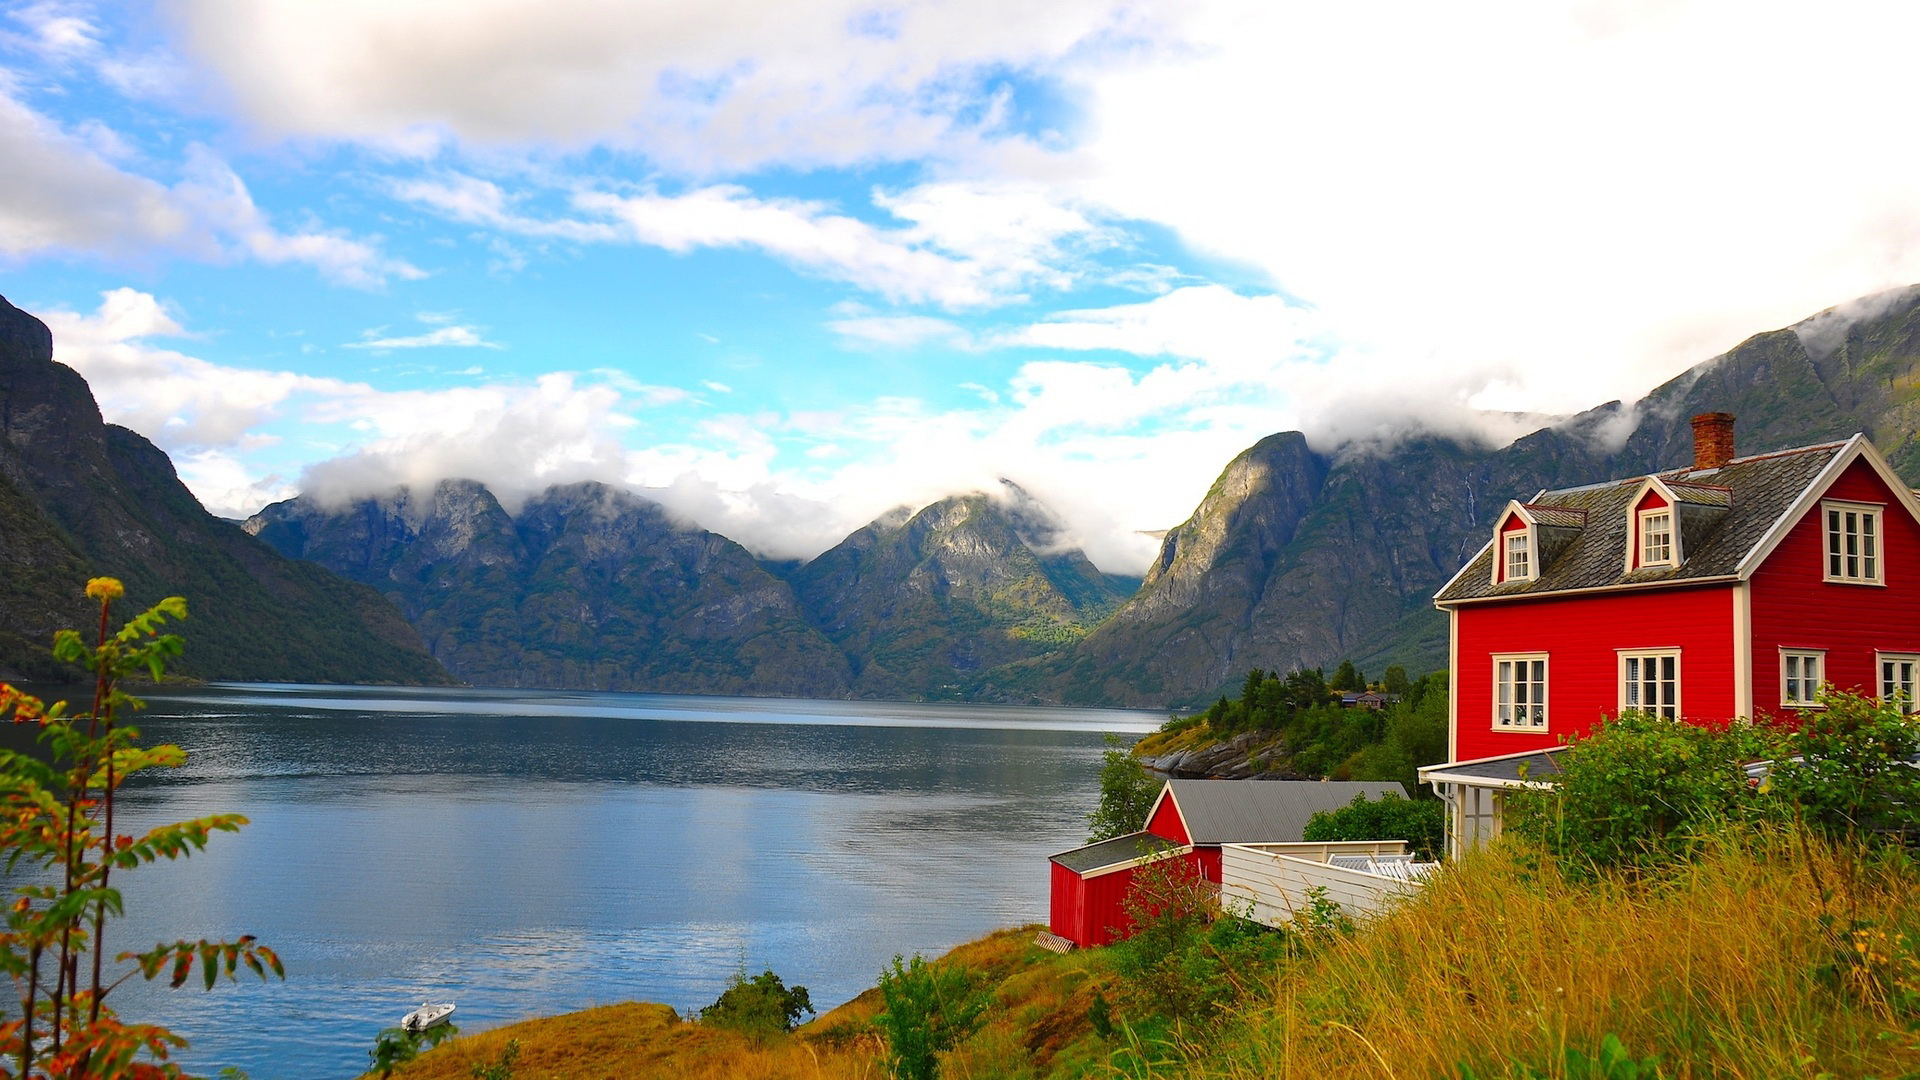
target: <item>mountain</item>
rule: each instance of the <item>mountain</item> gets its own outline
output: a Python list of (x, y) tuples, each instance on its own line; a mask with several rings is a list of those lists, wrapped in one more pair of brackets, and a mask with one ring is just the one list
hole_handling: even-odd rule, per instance
[(790, 586), (761, 567), (745, 549), (722, 536), (672, 521), (657, 504), (600, 483), (553, 486), (512, 515), (478, 482), (451, 479), (422, 494), (405, 490), (332, 508), (305, 496), (271, 505), (246, 523), (248, 530), (288, 557), (312, 560), (336, 573), (378, 589), (398, 605), (446, 667), (464, 680), (483, 685), (755, 695), (833, 697), (847, 694), (852, 680), (846, 658), (802, 616)]
[(45, 324), (0, 298), (0, 563), (0, 670), (17, 676), (51, 678), (72, 674), (50, 658), (50, 637), (57, 628), (88, 626), (92, 620), (81, 592), (89, 575), (118, 576), (129, 590), (123, 611), (138, 610), (169, 594), (186, 596), (191, 617), (184, 627), (189, 648), (174, 669), (185, 675), (236, 680), (444, 683), (450, 679), (395, 609), (371, 590), (346, 582), (314, 565), (288, 560), (233, 525), (209, 515), (179, 481), (166, 454), (128, 429), (105, 423), (83, 377), (53, 360), (53, 340)]
[(1130, 594), (1132, 582), (1102, 574), (1079, 550), (1064, 548), (1061, 528), (1044, 509), (1016, 485), (1004, 480), (1002, 491), (949, 497), (913, 513), (903, 507), (879, 518), (792, 573), (793, 586), (811, 620), (846, 653), (853, 667), (855, 692), (869, 697), (970, 694), (982, 671), (1058, 649), (1082, 636)]
[(1353, 448), (1330, 456), (1314, 451), (1297, 431), (1266, 438), (1230, 462), (1191, 518), (1169, 533), (1139, 592), (1087, 637), (1055, 656), (1010, 666), (985, 680), (999, 694), (1056, 700), (1157, 706), (1206, 700), (1254, 668), (1286, 670), (1353, 659), (1370, 672), (1396, 662), (1416, 672), (1445, 666), (1446, 627), (1429, 598), (1486, 540), (1492, 520), (1508, 501), (1534, 492), (1681, 466), (1691, 461), (1690, 416), (1705, 411), (1735, 412), (1740, 454), (1867, 433), (1910, 484), (1920, 479), (1920, 285), (1832, 308), (1788, 328), (1759, 334), (1663, 385), (1631, 409), (1610, 402), (1496, 449), (1472, 448), (1434, 436), (1412, 435), (1390, 447)]

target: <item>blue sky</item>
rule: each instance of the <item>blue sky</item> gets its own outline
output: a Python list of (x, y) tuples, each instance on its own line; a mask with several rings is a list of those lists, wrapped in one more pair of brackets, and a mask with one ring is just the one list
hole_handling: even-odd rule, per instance
[(839, 1), (635, 5), (495, 0), (173, 0), (108, 4), (37, 0), (0, 4), (0, 292), (54, 326), (58, 357), (89, 376), (107, 416), (159, 442), (210, 509), (234, 517), (301, 490), (337, 500), (457, 475), (486, 480), (511, 504), (551, 483), (589, 478), (630, 486), (768, 556), (809, 556), (889, 507), (1014, 479), (1052, 505), (1101, 566), (1137, 571), (1232, 455), (1267, 433), (1300, 427), (1322, 448), (1361, 450), (1421, 429), (1501, 442), (1554, 415), (1644, 391), (1745, 336), (1920, 277), (1920, 151), (1905, 137), (1904, 45), (1920, 27), (1907, 4), (1831, 4), (1818, 13), (1751, 3), (1320, 4), (1063, 0), (1047, 4)]

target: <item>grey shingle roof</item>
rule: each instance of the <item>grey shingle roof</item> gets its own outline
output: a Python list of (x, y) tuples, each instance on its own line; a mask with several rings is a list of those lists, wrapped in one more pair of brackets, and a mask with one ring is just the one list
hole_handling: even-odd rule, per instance
[(1151, 833), (1143, 831), (1084, 846), (1051, 856), (1051, 860), (1076, 873), (1082, 874), (1105, 867), (1133, 861), (1139, 858), (1175, 847), (1170, 841)]
[(1680, 499), (1681, 540), (1685, 560), (1681, 565), (1624, 572), (1630, 503), (1646, 476), (1542, 493), (1526, 505), (1544, 525), (1541, 509), (1585, 512), (1585, 525), (1555, 550), (1543, 552), (1541, 572), (1533, 580), (1492, 584), (1493, 547), (1490, 543), (1434, 598), (1438, 605), (1480, 599), (1526, 596), (1600, 587), (1654, 585), (1731, 576), (1814, 479), (1848, 444), (1837, 442), (1742, 458), (1715, 470), (1678, 470), (1657, 474)]
[(1389, 782), (1227, 780), (1176, 779), (1167, 781), (1194, 844), (1300, 842), (1305, 826), (1314, 813), (1347, 807), (1358, 793), (1374, 800), (1385, 794), (1406, 795), (1400, 784)]

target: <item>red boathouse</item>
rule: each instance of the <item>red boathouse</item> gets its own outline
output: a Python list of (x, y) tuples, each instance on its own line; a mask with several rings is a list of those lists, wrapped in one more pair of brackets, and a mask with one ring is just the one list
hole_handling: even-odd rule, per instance
[(1688, 468), (1538, 494), (1503, 509), (1485, 546), (1434, 598), (1450, 619), (1450, 761), (1419, 771), (1449, 803), (1449, 850), (1464, 851), (1499, 831), (1503, 792), (1554, 770), (1548, 749), (1589, 730), (1600, 718), (1631, 710), (1700, 723), (1766, 715), (1785, 717), (1819, 706), (1816, 695), (1827, 686), (1913, 702), (1920, 663), (1920, 502), (1866, 437), (1734, 458), (1730, 414), (1695, 416), (1695, 462)]
[(1139, 868), (1159, 858), (1174, 857), (1194, 863), (1205, 881), (1219, 883), (1223, 843), (1296, 843), (1313, 814), (1348, 806), (1359, 794), (1373, 800), (1385, 794), (1405, 795), (1399, 784), (1387, 782), (1168, 780), (1149, 812), (1144, 830), (1051, 856), (1050, 930), (1082, 947), (1104, 945), (1126, 936), (1131, 930), (1123, 905)]

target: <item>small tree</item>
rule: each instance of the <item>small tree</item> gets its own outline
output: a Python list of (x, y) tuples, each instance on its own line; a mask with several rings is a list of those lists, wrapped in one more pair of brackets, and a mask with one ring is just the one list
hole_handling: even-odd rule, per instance
[(786, 987), (779, 976), (769, 970), (749, 979), (743, 971), (737, 972), (715, 1003), (700, 1010), (701, 1022), (763, 1036), (790, 1032), (799, 1020), (801, 1013), (814, 1014), (808, 991), (804, 986)]
[[(115, 833), (115, 794), (131, 774), (151, 768), (182, 765), (186, 756), (177, 746), (140, 747), (136, 730), (121, 721), (144, 703), (120, 690), (122, 680), (140, 671), (157, 680), (183, 646), (180, 637), (158, 631), (170, 619), (185, 619), (185, 600), (170, 596), (109, 635), (111, 604), (125, 594), (121, 583), (109, 577), (90, 580), (85, 593), (100, 604), (97, 644), (90, 650), (74, 630), (59, 631), (52, 652), (59, 661), (86, 666), (95, 678), (91, 709), (71, 717), (63, 701), (51, 706), (0, 682), (0, 716), (38, 725), (48, 760), (0, 750), (0, 848), (9, 869), (21, 863), (45, 871), (39, 882), (17, 886), (0, 941), (0, 969), (11, 977), (20, 1003), (17, 1017), (0, 1025), (0, 1052), (14, 1077), (108, 1077), (168, 1074), (174, 1070), (134, 1061), (143, 1052), (161, 1061), (186, 1041), (159, 1026), (122, 1023), (104, 1001), (133, 971), (107, 982), (102, 963), (107, 919), (124, 911), (114, 874), (202, 849), (213, 831), (237, 831), (247, 820), (238, 814), (221, 814), (154, 827), (141, 836)], [(264, 978), (268, 970), (284, 977), (279, 958), (249, 935), (230, 942), (178, 941), (119, 955), (148, 980), (167, 972), (171, 986), (180, 987), (198, 965), (209, 990), (222, 974), (232, 980), (240, 964)]]
[(890, 968), (882, 972), (879, 983), (886, 1009), (875, 1019), (888, 1039), (890, 1070), (903, 1080), (934, 1080), (938, 1071), (938, 1056), (972, 1033), (989, 998), (963, 967), (932, 965), (916, 954), (909, 963), (896, 954)]
[(1100, 799), (1098, 806), (1089, 816), (1090, 834), (1087, 842), (1093, 843), (1139, 831), (1145, 827), (1146, 817), (1162, 786), (1114, 735), (1108, 734), (1099, 775)]
[(1418, 857), (1432, 859), (1444, 844), (1444, 809), (1437, 800), (1413, 800), (1388, 792), (1376, 801), (1369, 801), (1364, 794), (1357, 795), (1349, 805), (1340, 809), (1314, 813), (1302, 832), (1303, 840), (1314, 842), (1368, 840), (1402, 840), (1408, 842)]

